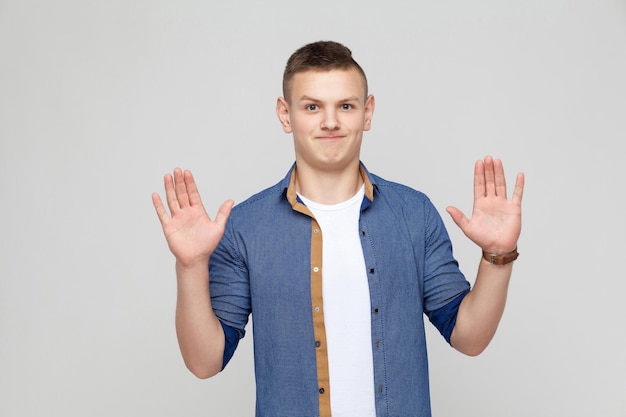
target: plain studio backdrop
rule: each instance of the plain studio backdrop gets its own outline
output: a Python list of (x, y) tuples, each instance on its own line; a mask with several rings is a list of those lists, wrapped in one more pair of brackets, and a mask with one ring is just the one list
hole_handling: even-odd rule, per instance
[(255, 398), (250, 330), (225, 372), (210, 380), (199, 380), (186, 370), (179, 353), (174, 328), (175, 282), (173, 261), (150, 200), (152, 191), (163, 193), (162, 176), (177, 166), (193, 170), (210, 215), (229, 197), (238, 202), (281, 179), (293, 161), (292, 138), (282, 132), (273, 109), (281, 90), (282, 69), (290, 53), (307, 42), (332, 39), (347, 44), (366, 71), (378, 103), (371, 131), (365, 134), (362, 157), (370, 171), (428, 193), (446, 222), (462, 269), (472, 283), (481, 251), (462, 235), (444, 210), (450, 204), (471, 212), (473, 163), (488, 153), (503, 159), (510, 191), (517, 171), (527, 175), (522, 234), (506, 311), (495, 339), (481, 357), (468, 358), (451, 349), (429, 324), (428, 336), (433, 410), (434, 416), (626, 416), (625, 285), (624, 144), (626, 137), (626, 4), (623, 0), (437, 1), (326, 1), (303, 3), (293, 1), (237, 2), (206, 0), (78, 1), (0, 0), (0, 416), (253, 416)]

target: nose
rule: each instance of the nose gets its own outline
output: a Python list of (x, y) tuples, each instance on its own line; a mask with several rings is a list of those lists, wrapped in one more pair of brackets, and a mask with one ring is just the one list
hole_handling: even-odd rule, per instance
[(340, 128), (340, 123), (336, 116), (336, 112), (331, 110), (324, 113), (324, 118), (322, 121), (321, 128), (325, 130), (336, 130)]

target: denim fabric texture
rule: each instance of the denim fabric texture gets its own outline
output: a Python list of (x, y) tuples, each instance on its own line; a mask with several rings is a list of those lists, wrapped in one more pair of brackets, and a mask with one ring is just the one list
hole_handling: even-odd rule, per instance
[[(232, 355), (250, 317), (253, 325), (257, 417), (311, 417), (320, 415), (319, 395), (332, 395), (332, 386), (322, 393), (318, 381), (311, 295), (311, 217), (293, 210), (286, 196), (295, 164), (283, 180), (234, 207), (221, 242), (210, 260), (210, 290), (213, 308), (226, 330), (227, 338), (224, 367)], [(452, 329), (459, 303), (470, 287), (453, 256), (451, 243), (440, 216), (428, 198), (422, 193), (403, 185), (385, 180), (369, 172), (361, 166), (373, 188), (373, 199), (364, 198), (359, 223), (359, 230), (368, 277), (371, 302), (371, 328), (374, 365), (374, 386), (377, 416), (403, 417), (430, 416), (430, 393), (424, 323), (425, 313), (447, 340)]]

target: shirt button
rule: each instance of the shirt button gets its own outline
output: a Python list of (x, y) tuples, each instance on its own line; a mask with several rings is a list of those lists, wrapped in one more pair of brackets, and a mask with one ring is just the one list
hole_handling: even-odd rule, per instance
[(313, 270), (314, 272), (318, 272), (319, 270), (319, 268), (318, 267), (314, 267)]
[(316, 228), (312, 231), (314, 231), (314, 233), (319, 233), (319, 230), (320, 229)]
[(320, 341), (316, 341), (315, 344), (316, 347), (320, 347), (321, 346), (321, 342)]
[(315, 312), (319, 312), (320, 311), (320, 307), (318, 306), (317, 306), (314, 308)]
[(374, 310), (373, 310), (375, 314), (378, 314), (379, 313), (379, 309), (378, 308), (374, 308)]
[(320, 394), (324, 394), (325, 392), (325, 390), (322, 386), (320, 389), (319, 387), (319, 392)]

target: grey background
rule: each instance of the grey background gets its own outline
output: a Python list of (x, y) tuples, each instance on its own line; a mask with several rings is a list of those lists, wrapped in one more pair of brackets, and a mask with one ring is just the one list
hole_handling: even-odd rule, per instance
[(429, 329), (433, 411), (436, 416), (626, 416), (626, 367), (624, 312), (624, 157), (622, 151), (626, 130), (626, 2), (617, 0), (527, 1), (321, 1), (309, 3), (291, 1), (233, 2), (210, 0), (148, 1), (0, 0), (0, 416), (252, 416), (254, 393), (251, 337), (246, 337), (225, 373), (202, 382), (186, 371), (179, 354), (174, 329), (175, 284), (173, 262), (151, 204), (150, 192), (162, 190), (162, 175), (177, 166), (193, 169), (210, 214), (228, 197), (239, 201), (283, 177), (293, 160), (291, 138), (282, 132), (273, 112), (284, 63), (293, 50), (310, 41), (328, 38), (346, 43), (367, 72), (378, 103), (372, 130), (366, 134), (362, 157), (371, 171), (426, 192), (445, 217), (462, 268), (472, 282), (480, 253), (457, 229), (443, 209), (449, 204), (471, 211), (473, 162), (489, 153), (503, 159), (510, 185), (519, 170), (527, 173), (523, 230), (507, 308), (497, 336), (482, 357), (467, 358), (450, 349), (436, 332)]

